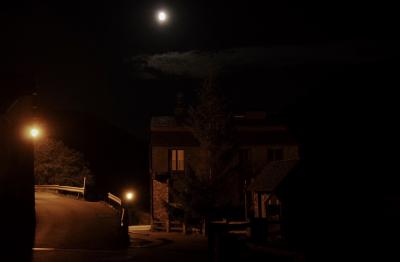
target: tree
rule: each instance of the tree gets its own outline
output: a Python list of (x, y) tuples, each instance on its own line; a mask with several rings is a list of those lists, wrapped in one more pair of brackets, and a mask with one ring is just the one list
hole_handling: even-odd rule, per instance
[(88, 184), (93, 183), (93, 176), (82, 153), (68, 147), (61, 141), (48, 138), (44, 138), (35, 142), (35, 179), (36, 184), (55, 184), (82, 187), (85, 176)]
[(231, 113), (229, 113), (222, 97), (218, 94), (214, 79), (210, 76), (204, 83), (198, 94), (198, 102), (196, 106), (189, 109), (189, 122), (188, 126), (199, 143), (203, 157), (192, 161), (201, 161), (201, 163), (194, 164), (188, 160), (185, 176), (179, 177), (172, 180), (173, 185), (172, 189), (174, 199), (184, 211), (185, 220), (192, 218), (202, 218), (205, 222), (212, 218), (218, 218), (218, 213), (222, 216), (221, 211), (240, 205), (240, 201), (238, 195), (239, 184), (237, 171), (238, 163), (236, 140), (236, 134)]

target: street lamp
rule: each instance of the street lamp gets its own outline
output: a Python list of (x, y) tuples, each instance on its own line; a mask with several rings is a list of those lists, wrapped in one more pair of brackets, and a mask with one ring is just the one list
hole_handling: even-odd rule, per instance
[(35, 141), (42, 137), (44, 134), (43, 128), (37, 125), (38, 124), (32, 124), (34, 125), (27, 126), (25, 129), (24, 134), (25, 138)]
[(121, 225), (122, 226), (128, 227), (129, 226), (130, 222), (130, 212), (132, 212), (132, 209), (129, 208), (132, 207), (132, 203), (135, 199), (136, 196), (134, 191), (130, 190), (128, 190), (123, 194), (122, 203)]
[(39, 129), (34, 127), (35, 128), (31, 128), (30, 133), (31, 137), (35, 139), (40, 135), (40, 131)]
[(130, 202), (134, 200), (135, 198), (135, 193), (133, 191), (129, 191), (125, 193), (125, 200), (128, 202)]

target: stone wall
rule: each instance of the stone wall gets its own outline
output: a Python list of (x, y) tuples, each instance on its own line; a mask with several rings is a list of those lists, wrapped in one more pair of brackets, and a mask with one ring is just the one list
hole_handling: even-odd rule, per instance
[[(165, 221), (169, 219), (168, 212), (165, 206), (166, 201), (168, 203), (169, 198), (169, 194), (168, 181), (158, 181), (154, 179), (152, 181), (152, 200), (153, 220)], [(152, 149), (152, 170), (153, 174), (158, 174), (167, 173), (169, 168), (169, 147), (161, 146), (153, 146)], [(202, 166), (201, 162), (204, 158), (202, 151), (197, 147), (175, 147), (177, 148), (185, 150), (185, 166), (187, 167), (188, 164), (192, 165), (195, 169)]]
[(165, 203), (168, 202), (168, 183), (166, 182), (161, 182), (154, 180), (153, 181), (153, 202), (152, 200), (153, 206), (153, 220), (160, 221), (165, 221), (169, 219), (168, 212), (165, 206)]

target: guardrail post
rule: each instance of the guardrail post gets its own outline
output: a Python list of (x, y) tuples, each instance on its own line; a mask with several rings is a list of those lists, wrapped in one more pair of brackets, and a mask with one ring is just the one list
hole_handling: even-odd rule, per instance
[(169, 233), (171, 229), (170, 222), (169, 218), (166, 222), (166, 232)]
[(107, 192), (107, 201), (111, 206), (115, 207), (116, 203), (117, 204), (120, 215), (120, 227), (123, 239), (122, 244), (127, 247), (130, 243), (129, 232), (129, 216), (128, 209), (126, 209), (122, 200), (118, 197), (109, 192), (108, 194)]
[(83, 187), (83, 191), (82, 196), (84, 200), (85, 198), (86, 184), (86, 175), (84, 178)]
[(184, 221), (182, 224), (182, 233), (185, 234), (187, 233), (187, 229), (186, 224)]

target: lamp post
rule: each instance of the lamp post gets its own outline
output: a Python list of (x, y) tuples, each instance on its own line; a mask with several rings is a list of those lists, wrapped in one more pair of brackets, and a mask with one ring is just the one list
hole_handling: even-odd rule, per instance
[(130, 221), (129, 211), (129, 207), (135, 199), (135, 192), (131, 190), (129, 190), (124, 193), (121, 200), (121, 227), (124, 233), (123, 232), (125, 239), (124, 241), (126, 245), (129, 245), (130, 240), (129, 239), (129, 232), (128, 234)]
[[(38, 139), (40, 139), (43, 135), (43, 130), (39, 126), (35, 124), (28, 128), (27, 136), (31, 139), (32, 143), (32, 152), (33, 160), (32, 158), (33, 164), (33, 175), (36, 180), (35, 163), (36, 145)], [(41, 182), (37, 181), (35, 181), (39, 183)]]
[(130, 208), (135, 200), (136, 198), (136, 196), (135, 191), (131, 190), (129, 190), (124, 193), (122, 201), (123, 213), (124, 214), (123, 219), (125, 219), (126, 223), (129, 224), (130, 224)]

